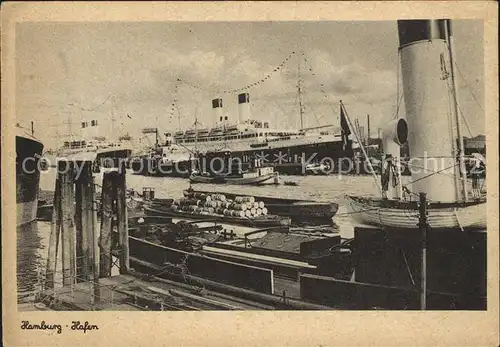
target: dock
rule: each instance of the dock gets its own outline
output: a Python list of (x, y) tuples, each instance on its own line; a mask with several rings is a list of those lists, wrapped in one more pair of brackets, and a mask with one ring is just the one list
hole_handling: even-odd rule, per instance
[[(151, 224), (159, 235), (171, 235), (173, 230), (161, 230), (160, 225), (173, 225), (171, 219), (151, 216), (143, 218), (142, 224), (130, 217), (126, 202), (126, 181), (124, 167), (104, 174), (99, 209), (97, 205), (96, 183), (91, 171), (91, 162), (59, 162), (60, 168), (54, 189), (51, 229), (46, 270), (37, 297), (36, 309), (67, 310), (159, 311), (166, 310), (282, 310), (389, 309), (407, 310), (428, 309), (453, 309), (484, 310), (486, 306), (486, 235), (482, 233), (446, 233), (425, 230), (425, 244), (418, 228), (414, 232), (363, 227), (354, 227), (354, 239), (346, 240), (337, 235), (314, 235), (275, 228), (259, 239), (248, 238), (252, 232), (239, 239), (219, 228), (210, 238), (225, 240), (212, 241), (195, 249), (187, 250), (148, 235), (147, 224)], [(73, 164), (83, 168), (78, 177), (74, 176)], [(177, 231), (184, 239), (189, 234), (186, 228)], [(56, 269), (57, 257), (62, 257), (62, 270)], [(425, 208), (421, 212), (421, 225), (425, 225)]]

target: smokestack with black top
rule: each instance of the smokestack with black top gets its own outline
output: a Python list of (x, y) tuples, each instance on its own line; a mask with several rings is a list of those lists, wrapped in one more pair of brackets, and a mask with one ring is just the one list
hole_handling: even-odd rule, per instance
[(249, 104), (249, 94), (247, 93), (242, 93), (238, 95), (238, 119), (239, 123), (243, 123), (251, 119), (251, 116)]
[(212, 106), (215, 119), (215, 123), (219, 122), (221, 123), (225, 121), (227, 121), (227, 116), (224, 120), (223, 110), (222, 106), (223, 108), (222, 100), (221, 98), (217, 98), (212, 100)]

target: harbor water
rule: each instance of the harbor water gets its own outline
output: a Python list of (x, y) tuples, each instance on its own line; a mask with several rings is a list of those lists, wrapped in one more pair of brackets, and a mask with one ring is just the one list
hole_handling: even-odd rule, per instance
[[(329, 176), (283, 176), (284, 181), (290, 181), (297, 182), (296, 186), (281, 185), (277, 186), (248, 186), (197, 184), (192, 186), (196, 189), (227, 192), (245, 195), (253, 195), (335, 202), (339, 204), (339, 209), (333, 221), (339, 226), (339, 232), (342, 237), (353, 237), (354, 223), (349, 215), (347, 215), (343, 200), (344, 194), (361, 195), (377, 194), (377, 188), (371, 176), (343, 176), (331, 175)], [(18, 301), (22, 303), (31, 301), (39, 287), (40, 274), (45, 271), (45, 265), (48, 249), (50, 230), (50, 222), (37, 221), (17, 229), (17, 261)], [(182, 196), (183, 190), (189, 188), (189, 180), (181, 178), (173, 178), (151, 177), (131, 174), (127, 174), (127, 186), (140, 192), (145, 187), (154, 188), (156, 198), (177, 198)], [(45, 190), (54, 190), (56, 173), (53, 169), (41, 174), (40, 189)], [(99, 174), (96, 178), (96, 184), (102, 180)]]

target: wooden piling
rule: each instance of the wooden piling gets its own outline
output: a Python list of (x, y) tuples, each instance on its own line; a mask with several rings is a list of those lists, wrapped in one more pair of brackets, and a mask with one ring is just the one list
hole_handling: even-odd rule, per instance
[(51, 231), (49, 243), (48, 255), (46, 269), (45, 288), (55, 288), (55, 277), (57, 260), (57, 256), (59, 245), (59, 241), (61, 234), (61, 188), (60, 179), (57, 178), (55, 184), (55, 188), (53, 200), (53, 205), (51, 227)]
[(102, 188), (102, 194), (101, 201), (102, 207), (101, 222), (99, 243), (100, 253), (100, 264), (99, 268), (100, 272), (99, 277), (107, 277), (111, 276), (112, 257), (111, 252), (113, 221), (113, 204), (116, 193), (114, 182), (117, 178), (117, 172), (106, 172), (103, 177)]
[(80, 171), (76, 183), (76, 240), (76, 254), (77, 276), (77, 282), (89, 280), (90, 262), (90, 247), (89, 243), (90, 237), (89, 233), (92, 226), (92, 213), (93, 191), (92, 168), (92, 161), (77, 162), (77, 165)]
[(427, 234), (428, 230), (427, 217), (427, 204), (426, 193), (420, 193), (419, 196), (420, 205), (419, 208), (419, 227), (421, 231), (421, 269), (420, 290), (420, 302), (421, 310), (426, 310), (427, 288)]
[(120, 160), (118, 173), (116, 181), (117, 214), (118, 228), (120, 253), (120, 274), (126, 274), (129, 270), (129, 259), (128, 228), (128, 217), (126, 201), (126, 176), (125, 163)]
[(75, 260), (76, 253), (75, 238), (74, 205), (74, 166), (72, 161), (58, 161), (58, 171), (61, 187), (61, 212), (62, 222), (61, 226), (62, 234), (62, 261), (63, 283), (64, 286), (71, 285), (74, 283), (76, 273), (75, 272), (76, 263)]
[(92, 299), (91, 303), (93, 304), (100, 301), (99, 271), (98, 244), (97, 240), (98, 234), (97, 227), (98, 223), (97, 218), (97, 203), (95, 197), (95, 184), (94, 179), (95, 178), (91, 177), (90, 184), (90, 197), (92, 202), (91, 217), (91, 228), (89, 234), (89, 239), (90, 257), (89, 262), (90, 266), (89, 271), (89, 279), (91, 283)]
[(84, 221), (82, 219), (83, 211), (83, 207), (82, 205), (83, 201), (84, 189), (81, 178), (75, 180), (75, 213), (76, 243), (75, 247), (76, 255), (76, 282), (78, 283), (82, 281), (85, 276), (84, 271), (85, 267), (83, 257), (83, 242), (82, 238), (83, 232), (83, 225)]

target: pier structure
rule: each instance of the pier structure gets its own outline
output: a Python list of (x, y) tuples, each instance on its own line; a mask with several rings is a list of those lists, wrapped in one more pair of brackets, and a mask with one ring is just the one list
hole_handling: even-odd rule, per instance
[[(130, 272), (128, 244), (128, 220), (125, 193), (126, 189), (125, 170), (123, 166), (104, 173), (103, 177), (101, 198), (97, 197), (95, 177), (93, 177), (91, 161), (59, 161), (53, 201), (51, 230), (45, 275), (42, 281), (41, 301), (48, 299), (52, 302), (65, 297), (72, 297), (74, 302), (83, 303), (91, 309), (109, 305), (113, 301), (114, 291), (108, 288), (113, 266), (118, 268), (120, 274), (124, 275)], [(101, 215), (99, 226), (98, 221), (99, 211)], [(97, 207), (100, 199), (101, 210)], [(115, 223), (117, 227), (114, 234)]]
[[(120, 167), (103, 174), (102, 184), (98, 185), (93, 176), (91, 162), (60, 161), (54, 192), (50, 240), (45, 276), (41, 275), (41, 289), (36, 301), (51, 309), (60, 310), (234, 310), (261, 309), (303, 309), (322, 310), (330, 307), (300, 300), (297, 283), (291, 286), (287, 281), (274, 277), (274, 270), (201, 254), (191, 253), (157, 245), (129, 236), (129, 219), (127, 206), (125, 168)], [(97, 185), (102, 188), (100, 200), (96, 190)], [(133, 245), (133, 253), (128, 249)], [(159, 263), (157, 257), (163, 258)]]

